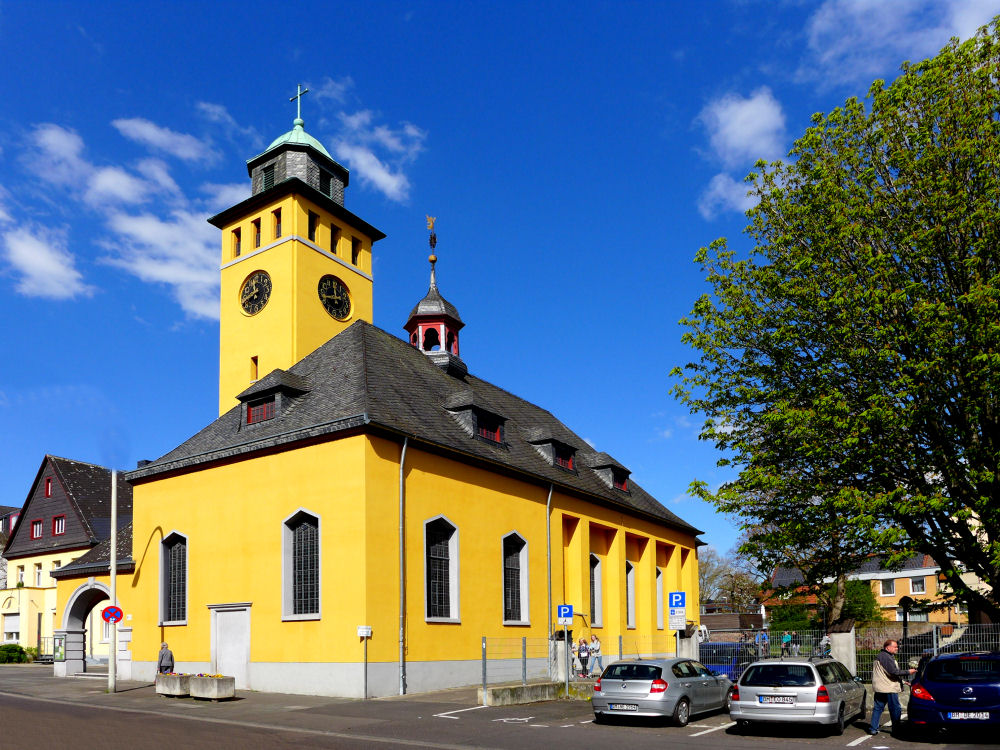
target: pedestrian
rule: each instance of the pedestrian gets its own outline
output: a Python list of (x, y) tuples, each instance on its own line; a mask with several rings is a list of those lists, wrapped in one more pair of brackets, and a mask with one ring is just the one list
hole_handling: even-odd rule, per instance
[(873, 664), (872, 686), (874, 693), (874, 698), (870, 725), (867, 730), (868, 734), (873, 736), (878, 733), (882, 712), (888, 704), (893, 736), (897, 734), (901, 725), (901, 708), (899, 695), (902, 691), (903, 679), (913, 674), (916, 670), (912, 668), (906, 669), (899, 668), (895, 656), (898, 650), (898, 641), (889, 638), (884, 644)]
[(821, 639), (819, 643), (820, 654), (824, 656), (829, 656), (831, 653), (831, 648), (832, 640), (830, 634), (826, 633)]
[(787, 656), (790, 652), (791, 636), (786, 629), (781, 636), (780, 647), (780, 652), (781, 656)]
[(766, 629), (763, 629), (757, 633), (755, 637), (755, 641), (759, 657), (765, 657), (769, 655), (769, 637)]
[(162, 642), (158, 657), (157, 668), (159, 673), (172, 673), (174, 670), (174, 657), (168, 646), (167, 642)]
[(793, 630), (791, 636), (791, 651), (792, 655), (796, 656), (800, 655), (802, 642), (801, 638), (797, 631)]
[(603, 671), (603, 665), (601, 649), (601, 642), (596, 634), (592, 634), (589, 646), (590, 655), (593, 660), (592, 671), (600, 675)]
[(585, 638), (581, 636), (577, 649), (578, 659), (581, 665), (580, 677), (586, 677), (589, 675), (588, 669), (589, 653), (589, 646)]

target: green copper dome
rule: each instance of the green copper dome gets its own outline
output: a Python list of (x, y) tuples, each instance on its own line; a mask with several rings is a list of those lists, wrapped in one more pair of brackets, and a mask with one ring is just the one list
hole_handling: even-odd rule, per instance
[(264, 154), (284, 144), (294, 144), (307, 145), (313, 148), (328, 158), (332, 160), (331, 156), (325, 147), (316, 139), (304, 131), (304, 121), (300, 118), (296, 118), (293, 123), (294, 126), (292, 130), (276, 138), (264, 152)]

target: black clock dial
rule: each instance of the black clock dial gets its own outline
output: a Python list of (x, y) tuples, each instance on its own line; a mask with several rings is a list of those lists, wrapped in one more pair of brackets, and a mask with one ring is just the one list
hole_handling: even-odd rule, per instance
[(270, 277), (265, 271), (259, 270), (249, 275), (242, 285), (240, 292), (240, 302), (243, 310), (249, 315), (255, 315), (267, 304), (272, 290), (272, 282)]
[(346, 320), (351, 314), (351, 301), (349, 293), (345, 285), (336, 276), (326, 275), (320, 279), (318, 287), (318, 295), (321, 302), (328, 313), (337, 320)]

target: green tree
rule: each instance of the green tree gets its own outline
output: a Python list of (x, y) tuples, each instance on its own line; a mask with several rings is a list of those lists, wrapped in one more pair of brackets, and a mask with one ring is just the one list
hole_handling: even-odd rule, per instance
[[(707, 418), (701, 436), (724, 452), (721, 464), (735, 466), (737, 478), (715, 491), (696, 481), (692, 490), (738, 520), (749, 535), (741, 550), (764, 560), (787, 561), (786, 549), (808, 559), (803, 571), (812, 585), (829, 576), (841, 582), (835, 605), (842, 606), (847, 592), (843, 574), (857, 567), (853, 555), (890, 552), (890, 564), (917, 550), (934, 556), (956, 596), (1000, 621), (996, 587), (1000, 578), (1000, 187), (1000, 37), (996, 20), (965, 44), (954, 40), (934, 58), (904, 67), (894, 83), (874, 82), (866, 103), (853, 98), (827, 115), (817, 115), (784, 162), (759, 163), (747, 181), (759, 204), (748, 213), (753, 250), (741, 259), (720, 239), (696, 254), (711, 286), (686, 319), (685, 340), (700, 356), (676, 373), (676, 395)], [(978, 590), (966, 586), (958, 576), (964, 567), (983, 582)]]

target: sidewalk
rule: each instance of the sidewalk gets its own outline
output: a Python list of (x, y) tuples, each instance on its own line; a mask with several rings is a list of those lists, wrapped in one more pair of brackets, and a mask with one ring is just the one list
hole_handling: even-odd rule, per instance
[(28, 664), (24, 665), (0, 665), (0, 696), (21, 696), (54, 703), (91, 706), (96, 709), (132, 712), (258, 727), (323, 732), (340, 731), (433, 714), (477, 705), (477, 688), (469, 687), (426, 693), (366, 700), (246, 691), (238, 691), (234, 700), (215, 702), (183, 698), (167, 698), (157, 695), (151, 683), (118, 681), (116, 694), (107, 693), (107, 678), (53, 678), (51, 665)]

